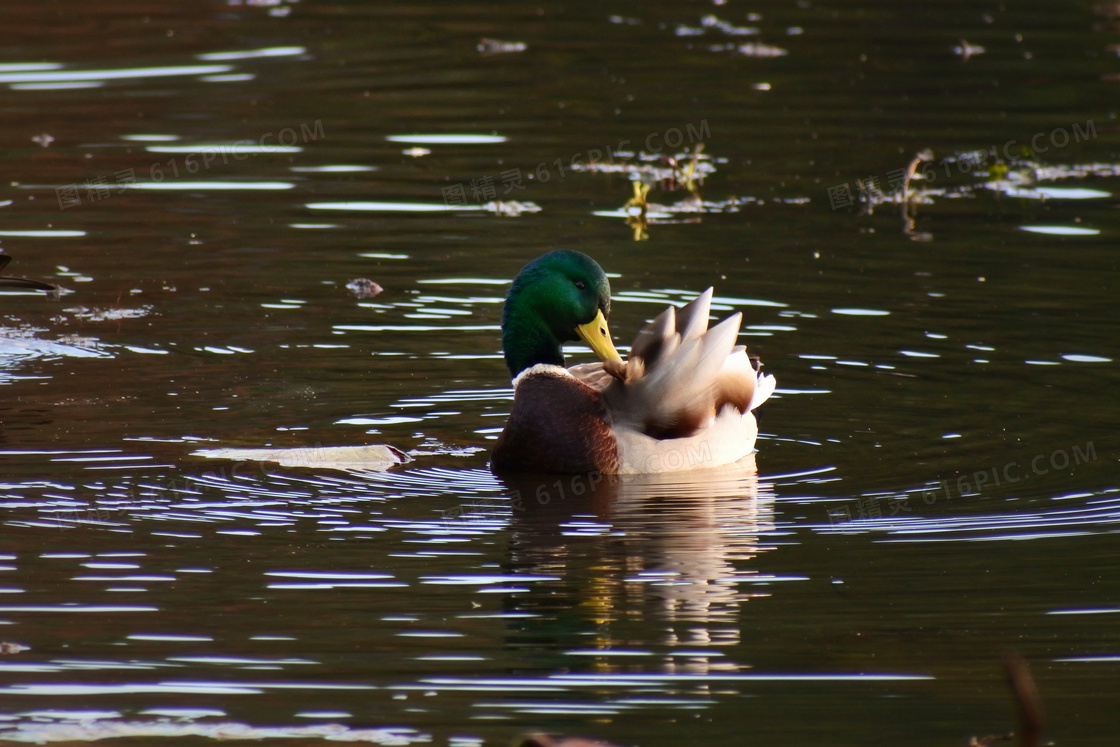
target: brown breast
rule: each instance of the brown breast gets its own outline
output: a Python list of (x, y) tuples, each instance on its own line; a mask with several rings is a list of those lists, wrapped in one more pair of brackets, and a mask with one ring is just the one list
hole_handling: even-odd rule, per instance
[(573, 377), (543, 373), (535, 373), (522, 377), (518, 383), (509, 419), (493, 450), (491, 466), (494, 471), (531, 471), (557, 473), (599, 472), (605, 474), (616, 474), (620, 464), (617, 445), (610, 431), (600, 393)]

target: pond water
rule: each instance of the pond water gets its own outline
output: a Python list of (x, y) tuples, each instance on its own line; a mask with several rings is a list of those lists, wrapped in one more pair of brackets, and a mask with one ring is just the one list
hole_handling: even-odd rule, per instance
[[(41, 742), (125, 737), (204, 744), (219, 738), (495, 746), (528, 731), (583, 735), (624, 744), (955, 744), (1020, 728), (1000, 657), (1013, 649), (1029, 662), (1045, 708), (1045, 737), (1057, 744), (1114, 744), (1120, 684), (1120, 485), (1116, 465), (1118, 310), (1120, 10), (1113, 3), (651, 2), (492, 4), (258, 0), (102, 4), (64, 0), (4, 8), (0, 127), (7, 148), (0, 248), (14, 258), (6, 273), (61, 284), (61, 297), (5, 289), (0, 303), (0, 665), (0, 739)], [(761, 411), (756, 474), (691, 479), (499, 481), (486, 465), (512, 396), (498, 337), (504, 287), (526, 261), (557, 246), (588, 252), (612, 275), (612, 327), (620, 344), (659, 310), (715, 285), (717, 316), (744, 311), (742, 341), (778, 379), (779, 392)], [(204, 457), (202, 450), (280, 448), (315, 457), (326, 447), (390, 443), (413, 459), (384, 473)], [(649, 186), (643, 215), (633, 184)]]

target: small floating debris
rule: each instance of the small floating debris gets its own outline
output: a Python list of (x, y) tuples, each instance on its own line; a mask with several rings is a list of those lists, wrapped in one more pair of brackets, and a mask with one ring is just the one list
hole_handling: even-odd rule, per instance
[(759, 28), (736, 26), (713, 15), (707, 15), (702, 18), (700, 27), (692, 27), (682, 24), (677, 27), (675, 32), (677, 36), (697, 36), (705, 34), (709, 30), (718, 31), (730, 36), (754, 35), (759, 33)]
[(541, 207), (532, 202), (502, 201), (492, 201), (482, 205), (482, 209), (490, 212), (500, 217), (517, 217), (523, 213), (535, 213), (541, 211)]
[(364, 278), (360, 278), (349, 281), (346, 287), (353, 295), (360, 299), (369, 298), (377, 295), (383, 291), (382, 286), (371, 280)]
[(64, 308), (64, 313), (71, 314), (75, 317), (88, 321), (96, 322), (103, 321), (117, 321), (126, 319), (146, 317), (153, 312), (153, 306), (143, 306), (139, 308), (123, 308), (93, 309), (83, 306)]
[(410, 157), (417, 158), (425, 156), (431, 153), (430, 149), (418, 146), (415, 146), (404, 150), (403, 149), (402, 154)]
[(350, 471), (378, 472), (385, 471), (395, 466), (412, 461), (411, 457), (392, 446), (379, 444), (375, 445), (326, 447), (320, 446), (281, 449), (273, 448), (250, 448), (246, 449), (230, 448), (200, 450), (192, 452), (192, 456), (239, 461), (263, 461), (276, 462), (285, 467), (323, 468)]
[(986, 50), (983, 46), (971, 44), (965, 40), (962, 39), (959, 45), (953, 49), (954, 54), (960, 56), (963, 62), (967, 62), (970, 57), (986, 53)]
[(750, 42), (745, 44), (739, 45), (738, 50), (740, 53), (750, 57), (759, 58), (770, 58), (788, 55), (788, 51), (779, 47), (759, 42)]
[(20, 653), (29, 649), (30, 647), (22, 644), (11, 642), (0, 642), (0, 655), (12, 655)]
[(477, 46), (477, 50), (484, 55), (490, 55), (516, 53), (527, 51), (528, 45), (522, 42), (515, 42), (505, 41), (489, 38), (482, 38)]
[(46, 133), (42, 133), (31, 138), (32, 141), (45, 148), (55, 141), (54, 137)]
[[(700, 20), (703, 27), (717, 30), (729, 35), (751, 35), (759, 33), (758, 28), (736, 26), (713, 15), (706, 15)], [(755, 19), (760, 20), (756, 15)]]

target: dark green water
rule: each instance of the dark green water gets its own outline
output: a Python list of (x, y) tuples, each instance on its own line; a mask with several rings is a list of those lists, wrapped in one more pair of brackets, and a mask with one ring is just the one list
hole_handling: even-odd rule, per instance
[[(610, 739), (621, 744), (962, 744), (1019, 727), (1000, 655), (1015, 649), (1029, 661), (1046, 710), (1045, 737), (1058, 745), (1114, 745), (1120, 693), (1120, 562), (1116, 427), (1119, 11), (1107, 3), (121, 3), (103, 7), (71, 0), (0, 10), (1, 249), (15, 258), (7, 272), (58, 283), (68, 292), (0, 294), (0, 640), (28, 648), (0, 657), (0, 738), (35, 742), (138, 735), (145, 743), (208, 743), (234, 729), (251, 738), (321, 743), (328, 735), (383, 744), (505, 745), (515, 734), (536, 730)], [(592, 496), (568, 482), (510, 485), (486, 471), (511, 395), (497, 328), (505, 285), (527, 260), (557, 246), (588, 252), (613, 276), (612, 320), (620, 344), (661, 308), (715, 285), (719, 315), (744, 311), (744, 344), (778, 377), (779, 395), (762, 408), (756, 478), (599, 486)], [(405, 467), (377, 475), (202, 458), (198, 449), (390, 444), (417, 452)], [(680, 162), (650, 193), (645, 225), (626, 219), (632, 174)], [(919, 151), (933, 151), (898, 202), (901, 173)], [(690, 153), (703, 142), (694, 197), (683, 186)], [(362, 300), (346, 289), (353, 278), (369, 278), (384, 292)]]

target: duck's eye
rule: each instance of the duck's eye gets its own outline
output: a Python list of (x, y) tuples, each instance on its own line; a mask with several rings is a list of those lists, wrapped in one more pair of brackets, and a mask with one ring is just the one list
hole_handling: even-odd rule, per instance
[(574, 283), (575, 287), (580, 290), (584, 290), (587, 286), (583, 280), (575, 280)]

